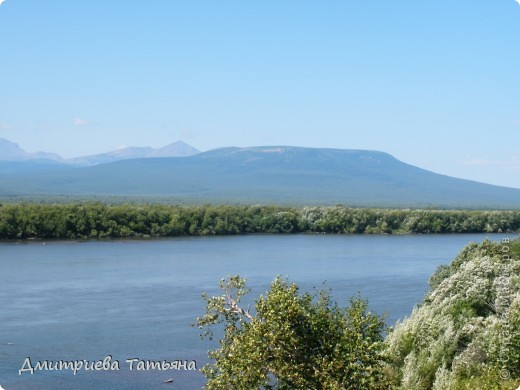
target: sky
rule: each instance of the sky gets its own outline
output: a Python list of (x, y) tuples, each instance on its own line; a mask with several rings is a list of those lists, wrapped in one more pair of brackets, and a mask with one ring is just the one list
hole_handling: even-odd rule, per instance
[(456, 0), (418, 1), (346, 0), (312, 1), (290, 0), (238, 1), (166, 0), (142, 1), (102, 0), (0, 0), (0, 137), (16, 142), (25, 150), (55, 152), (67, 158), (109, 151), (124, 146), (145, 146), (160, 147), (181, 139), (202, 151), (225, 146), (284, 145), (385, 151), (405, 162), (442, 174), (520, 189), (520, 3), (516, 0)]

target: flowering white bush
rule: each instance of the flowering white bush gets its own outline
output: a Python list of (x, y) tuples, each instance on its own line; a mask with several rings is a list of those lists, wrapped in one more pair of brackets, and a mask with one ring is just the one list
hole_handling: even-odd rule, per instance
[(386, 340), (388, 364), (387, 370), (395, 388), (420, 390), (437, 389), (460, 389), (517, 388), (520, 383), (520, 260), (517, 256), (504, 257), (502, 245), (485, 241), (480, 245), (470, 244), (456, 257), (450, 266), (441, 267), (430, 281), (432, 288), (421, 305), (415, 308), (409, 318), (397, 324)]

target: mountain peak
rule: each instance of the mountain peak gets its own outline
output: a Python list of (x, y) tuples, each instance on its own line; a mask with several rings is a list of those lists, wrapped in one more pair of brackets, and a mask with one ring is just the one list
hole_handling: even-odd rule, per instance
[(14, 161), (37, 160), (51, 160), (58, 161), (62, 159), (59, 155), (52, 153), (39, 152), (33, 153), (29, 153), (22, 149), (18, 144), (8, 140), (4, 138), (0, 138), (0, 160), (7, 161)]
[(29, 158), (28, 153), (21, 149), (18, 144), (10, 141), (4, 138), (0, 138), (0, 160), (24, 160)]
[(158, 149), (156, 149), (150, 153), (149, 157), (182, 157), (194, 155), (200, 153), (200, 151), (184, 142), (185, 141), (177, 141)]

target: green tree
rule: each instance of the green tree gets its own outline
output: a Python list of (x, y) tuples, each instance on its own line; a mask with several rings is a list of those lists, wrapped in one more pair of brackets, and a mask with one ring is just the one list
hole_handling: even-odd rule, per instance
[(224, 293), (220, 296), (204, 296), (207, 306), (205, 315), (197, 319), (197, 326), (204, 332), (200, 335), (212, 337), (215, 326), (224, 332), (218, 348), (209, 352), (209, 356), (213, 361), (202, 369), (208, 380), (207, 389), (373, 389), (382, 388), (382, 357), (384, 322), (380, 317), (367, 311), (367, 303), (358, 297), (352, 298), (347, 308), (341, 308), (333, 301), (327, 291), (322, 290), (314, 294), (300, 293), (297, 285), (279, 277), (274, 280), (266, 294), (256, 299), (254, 315), (240, 306), (242, 297), (249, 291), (245, 286), (245, 280), (236, 275), (221, 280), (220, 287)]

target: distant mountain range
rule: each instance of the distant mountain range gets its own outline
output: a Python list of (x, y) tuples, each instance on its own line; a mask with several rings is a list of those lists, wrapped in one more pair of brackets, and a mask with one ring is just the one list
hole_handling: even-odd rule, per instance
[(198, 150), (182, 141), (178, 141), (161, 148), (156, 149), (149, 147), (126, 147), (105, 153), (68, 159), (63, 159), (59, 154), (42, 152), (29, 153), (22, 149), (19, 145), (4, 138), (0, 138), (0, 161), (27, 161), (42, 163), (42, 164), (57, 163), (71, 164), (83, 166), (88, 166), (118, 161), (127, 159), (159, 157), (177, 157), (190, 156), (199, 153)]
[(42, 160), (59, 161), (63, 160), (60, 156), (54, 153), (39, 152), (33, 153), (29, 153), (19, 147), (19, 145), (4, 138), (0, 138), (0, 160), (7, 161), (17, 161), (38, 160)]
[[(152, 157), (152, 153), (172, 153), (169, 149), (130, 148), (120, 161), (93, 165), (93, 161), (104, 161), (98, 156), (83, 157), (82, 167), (45, 160), (44, 164), (33, 159), (29, 167), (26, 162), (0, 162), (0, 197), (61, 195), (82, 197), (99, 196), (121, 196), (152, 200), (162, 198), (173, 202), (194, 203), (225, 203), (313, 205), (330, 205), (339, 204), (357, 206), (403, 207), (478, 208), (493, 209), (520, 208), (520, 189), (502, 187), (441, 175), (401, 162), (387, 153), (375, 151), (304, 148), (285, 146), (243, 148), (222, 148), (183, 157)], [(129, 156), (141, 155), (147, 158), (133, 158)], [(107, 157), (112, 159), (116, 152)]]

